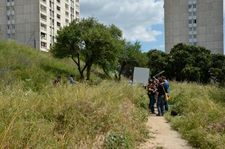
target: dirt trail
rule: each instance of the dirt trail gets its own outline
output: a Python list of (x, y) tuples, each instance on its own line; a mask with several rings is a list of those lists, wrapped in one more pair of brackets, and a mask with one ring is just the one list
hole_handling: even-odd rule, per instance
[(177, 132), (171, 129), (170, 125), (169, 124), (164, 117), (159, 117), (152, 115), (148, 118), (147, 126), (150, 130), (151, 134), (150, 133), (151, 138), (147, 140), (148, 141), (144, 143), (138, 148), (141, 149), (192, 149), (192, 147), (188, 145), (187, 141), (186, 141), (182, 139), (180, 134)]

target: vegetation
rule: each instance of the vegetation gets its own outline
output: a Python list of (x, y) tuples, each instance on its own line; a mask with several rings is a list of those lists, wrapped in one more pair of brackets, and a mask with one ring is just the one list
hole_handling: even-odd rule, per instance
[[(107, 26), (92, 18), (88, 18), (77, 22), (73, 22), (68, 26), (60, 30), (57, 37), (57, 43), (53, 45), (51, 52), (56, 59), (50, 55), (45, 53), (41, 53), (28, 47), (20, 46), (12, 42), (4, 42), (0, 41), (0, 77), (2, 78), (0, 82), (0, 113), (1, 117), (0, 126), (0, 146), (4, 148), (102, 148), (110, 149), (119, 148), (129, 149), (134, 147), (147, 136), (146, 129), (144, 123), (147, 117), (147, 98), (143, 89), (138, 87), (131, 86), (126, 82), (101, 81), (93, 83), (89, 81), (71, 86), (66, 83), (66, 77), (71, 74), (79, 75), (83, 80), (86, 72), (86, 77), (88, 81), (94, 66), (99, 66), (108, 76), (110, 71), (119, 71), (119, 79), (121, 74), (131, 76), (133, 67), (138, 66), (142, 67), (147, 66), (151, 69), (153, 75), (164, 69), (167, 77), (180, 81), (207, 83), (212, 79), (224, 86), (225, 82), (225, 57), (222, 55), (215, 55), (205, 48), (181, 44), (175, 45), (170, 54), (154, 50), (144, 53), (140, 51), (141, 46), (139, 42), (134, 43), (126, 42), (122, 37), (122, 32), (114, 25)], [(193, 146), (201, 148), (221, 148), (225, 146), (225, 133), (224, 117), (225, 93), (224, 89), (211, 86), (201, 86), (194, 84), (178, 83), (172, 85), (172, 108), (179, 113), (179, 116), (173, 118), (168, 116), (173, 125)], [(52, 82), (58, 74), (64, 78), (60, 85), (53, 87)], [(78, 69), (73, 69), (75, 65)]]
[(7, 88), (3, 91), (1, 91), (0, 100), (0, 113), (1, 117), (0, 126), (0, 146), (4, 148), (68, 148), (66, 147), (76, 148), (134, 148), (139, 142), (145, 138), (147, 134), (145, 126), (147, 115), (146, 105), (147, 105), (146, 97), (144, 95), (143, 89), (137, 87), (129, 86), (124, 82), (119, 84), (111, 82), (103, 81), (102, 83), (96, 86), (91, 86), (84, 84), (78, 84), (74, 86), (60, 86), (56, 88), (52, 88), (52, 86), (46, 86), (41, 92), (24, 91), (22, 86), (18, 84), (11, 88)]
[(120, 68), (119, 71), (119, 79), (120, 79), (122, 74), (127, 77), (129, 77), (133, 75), (133, 68), (136, 67), (146, 67), (147, 61), (147, 56), (143, 53), (141, 51), (141, 46), (140, 42), (135, 42), (134, 44), (129, 42), (126, 42), (119, 59)]
[[(12, 42), (0, 42), (0, 66), (1, 70), (0, 97), (0, 113), (1, 117), (0, 124), (0, 146), (3, 148), (92, 148), (125, 148), (123, 149), (135, 148), (148, 134), (145, 125), (147, 118), (147, 98), (144, 90), (139, 87), (130, 86), (127, 82), (101, 81), (97, 83), (78, 83), (74, 86), (67, 84), (65, 79), (68, 74), (78, 74), (73, 72), (74, 68), (73, 62), (66, 60), (58, 60), (45, 53), (41, 53), (30, 48), (18, 45)], [(58, 74), (63, 75), (64, 81), (58, 86), (53, 86), (52, 81)]]
[[(114, 25), (106, 26), (100, 23), (96, 20), (92, 18), (87, 18), (89, 19), (84, 19), (78, 22), (76, 21), (72, 22), (69, 26), (65, 27), (58, 32), (57, 41), (54, 45), (51, 51), (55, 57), (59, 58), (70, 57), (74, 62), (76, 64), (80, 74), (82, 80), (84, 77), (84, 71), (87, 70), (87, 80), (91, 79), (90, 78), (91, 67), (95, 64), (101, 66), (106, 73), (110, 70), (115, 69), (116, 64), (120, 52), (123, 46), (122, 32)], [(85, 63), (82, 67), (81, 59)]]
[(207, 86), (200, 85), (187, 83), (172, 83), (172, 96), (171, 94), (172, 100), (172, 110), (178, 112), (179, 116), (174, 117), (166, 116), (171, 122), (173, 127), (181, 133), (185, 139), (186, 139), (195, 147), (203, 149), (209, 149), (213, 148), (216, 149), (220, 149), (224, 148), (225, 144), (225, 117), (224, 119), (225, 112), (224, 108), (225, 102), (225, 89), (207, 85)]
[(58, 60), (53, 58), (49, 55), (45, 53), (40, 53), (40, 52), (28, 47), (19, 45), (13, 42), (8, 42), (0, 41), (0, 79), (1, 77), (0, 84), (0, 89), (4, 89), (7, 86), (12, 86), (18, 82), (20, 82), (23, 86), (29, 90), (32, 90), (36, 91), (40, 90), (45, 86), (51, 84), (57, 75), (61, 75), (65, 77), (64, 78), (71, 74), (77, 75), (77, 73), (74, 69), (73, 63), (67, 60)]
[(181, 43), (176, 45), (171, 49), (171, 50), (169, 54), (160, 51), (154, 50), (149, 51), (147, 54), (149, 60), (148, 65), (153, 75), (163, 70), (165, 71), (165, 75), (169, 78), (178, 81), (185, 81), (203, 83), (209, 83), (212, 79), (215, 83), (219, 83), (220, 85), (224, 85), (225, 83), (224, 77), (225, 73), (225, 56), (223, 55), (216, 55), (209, 53), (211, 52), (203, 47), (188, 45), (186, 45)]

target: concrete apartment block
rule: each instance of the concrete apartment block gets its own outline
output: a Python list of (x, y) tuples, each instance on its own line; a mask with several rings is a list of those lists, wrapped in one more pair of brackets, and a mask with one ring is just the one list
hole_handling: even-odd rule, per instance
[(180, 42), (188, 44), (201, 46), (205, 47), (215, 53), (223, 54), (223, 0), (164, 0), (165, 26), (165, 46), (166, 52), (169, 52), (173, 46)]
[(4, 12), (0, 14), (0, 36), (4, 39), (17, 41), (19, 43), (31, 46), (37, 49), (44, 51), (48, 51), (51, 45), (55, 42), (55, 38), (58, 30), (62, 27), (67, 25), (75, 19), (79, 19), (80, 11), (79, 0), (0, 0), (0, 12)]

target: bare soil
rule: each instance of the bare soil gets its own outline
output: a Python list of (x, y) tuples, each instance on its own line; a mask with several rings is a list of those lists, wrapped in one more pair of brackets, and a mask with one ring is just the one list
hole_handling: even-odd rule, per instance
[(138, 147), (138, 149), (192, 149), (192, 147), (183, 139), (182, 139), (180, 134), (171, 128), (168, 122), (164, 117), (159, 117), (154, 115), (150, 115), (148, 120), (147, 125), (151, 133), (149, 139)]

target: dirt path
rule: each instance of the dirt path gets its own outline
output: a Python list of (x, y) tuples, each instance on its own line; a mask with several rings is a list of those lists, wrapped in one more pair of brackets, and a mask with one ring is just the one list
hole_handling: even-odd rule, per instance
[(186, 141), (182, 139), (180, 134), (177, 132), (171, 129), (170, 125), (169, 124), (164, 117), (159, 117), (152, 115), (148, 118), (147, 126), (150, 130), (151, 133), (150, 136), (153, 136), (140, 146), (139, 149), (192, 149), (192, 147), (188, 145), (187, 141)]

